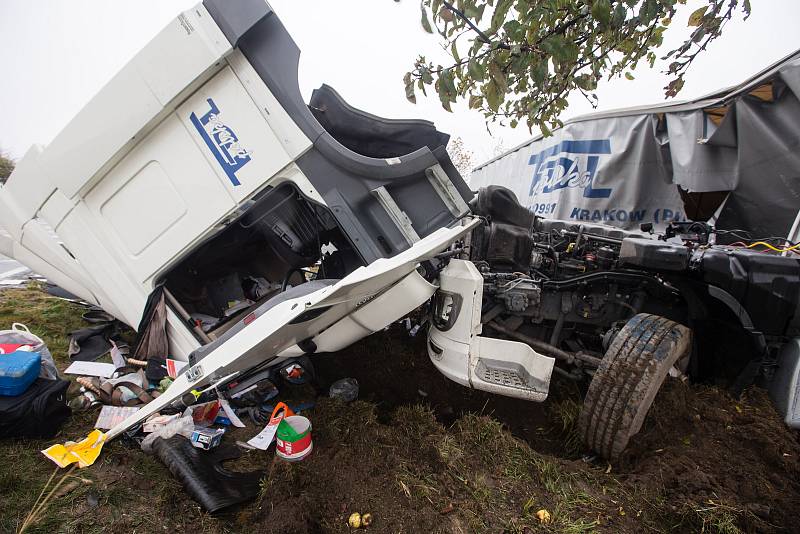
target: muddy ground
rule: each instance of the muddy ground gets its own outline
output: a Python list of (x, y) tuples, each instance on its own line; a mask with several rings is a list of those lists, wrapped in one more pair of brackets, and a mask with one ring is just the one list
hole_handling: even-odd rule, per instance
[[(410, 338), (398, 325), (337, 354), (315, 357), (321, 388), (345, 375), (358, 378), (361, 398), (350, 405), (321, 397), (306, 414), (313, 421), (314, 453), (303, 462), (291, 464), (276, 460), (272, 452), (248, 452), (230, 468), (263, 470), (261, 493), (253, 502), (214, 516), (202, 512), (156, 459), (121, 441), (109, 444), (97, 464), (74, 474), (72, 491), (54, 499), (31, 532), (350, 532), (346, 519), (352, 512), (371, 513), (374, 519), (366, 531), (379, 532), (800, 532), (800, 444), (797, 434), (785, 428), (762, 390), (750, 389), (737, 401), (720, 389), (670, 380), (659, 395), (640, 435), (619, 465), (610, 465), (591, 456), (575, 438), (574, 428), (582, 396), (579, 386), (556, 380), (546, 403), (536, 404), (477, 393), (450, 382), (437, 373), (426, 356), (423, 337)], [(53, 470), (37, 451), (54, 441), (0, 440), (0, 532), (16, 531)], [(63, 366), (63, 334), (80, 323), (78, 310), (32, 290), (0, 292), (0, 324), (18, 320), (41, 332)], [(77, 413), (58, 437), (59, 441), (84, 435), (90, 430), (98, 410)], [(281, 393), (296, 400), (312, 400), (316, 393), (307, 387)], [(225, 438), (229, 442), (248, 437), (259, 430), (250, 422), (247, 428)], [(535, 515), (541, 509), (549, 511), (551, 521), (544, 525)]]

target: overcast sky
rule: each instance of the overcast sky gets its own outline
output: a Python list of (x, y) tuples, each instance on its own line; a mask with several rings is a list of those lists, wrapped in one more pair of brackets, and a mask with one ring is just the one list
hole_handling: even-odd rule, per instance
[[(191, 0), (0, 0), (0, 47), (3, 64), (0, 92), (3, 113), (0, 122), (0, 147), (20, 158), (32, 143), (47, 144), (83, 106), (148, 40), (180, 12), (198, 3)], [(410, 0), (272, 0), (271, 4), (301, 48), (300, 85), (306, 100), (314, 88), (325, 82), (337, 89), (352, 105), (375, 114), (395, 118), (425, 118), (435, 121), (440, 130), (462, 137), (478, 163), (490, 158), (499, 146), (509, 149), (531, 137), (525, 126), (516, 129), (493, 127), (490, 135), (480, 114), (455, 105), (453, 114), (442, 110), (436, 98), (419, 98), (416, 106), (406, 102), (401, 80), (419, 52), (434, 58), (439, 47), (436, 38), (424, 33), (419, 24), (419, 2)], [(796, 31), (800, 15), (800, 0), (768, 0), (753, 2), (753, 15), (746, 23), (739, 18), (728, 25), (725, 32), (693, 66), (679, 99), (693, 98), (740, 81), (800, 47), (800, 32)], [(660, 102), (668, 79), (656, 70), (639, 68), (634, 81), (614, 80), (599, 87), (600, 110)], [(665, 51), (685, 37), (687, 15), (701, 0), (690, 0), (668, 33)], [(563, 119), (592, 111), (580, 96), (570, 99), (571, 105)]]

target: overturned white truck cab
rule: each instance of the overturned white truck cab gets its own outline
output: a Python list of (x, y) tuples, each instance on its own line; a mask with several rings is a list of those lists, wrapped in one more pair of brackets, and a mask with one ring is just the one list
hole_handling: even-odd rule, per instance
[[(177, 17), (122, 69), (46, 148), (31, 147), (0, 192), (0, 222), (4, 230), (1, 251), (131, 326), (139, 323), (149, 294), (162, 285), (167, 296), (171, 356), (192, 363), (167, 392), (110, 433), (111, 438), (188, 392), (307, 354), (339, 350), (397, 320), (431, 298), (437, 288), (436, 269), (423, 266), (468, 233), (479, 221), (471, 217), (467, 203), (473, 195), (446, 154), (447, 137), (425, 120), (385, 120), (351, 108), (328, 86), (316, 90), (309, 105), (302, 101), (297, 79), (299, 50), (270, 6), (262, 0), (207, 0)], [(505, 341), (543, 364), (543, 399), (553, 362), (520, 343)]]

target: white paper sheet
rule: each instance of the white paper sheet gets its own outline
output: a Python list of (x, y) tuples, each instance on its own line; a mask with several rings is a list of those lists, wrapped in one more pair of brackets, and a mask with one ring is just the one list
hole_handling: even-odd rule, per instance
[(121, 407), (105, 405), (102, 408), (94, 428), (103, 430), (107, 430), (112, 428), (123, 421), (132, 414), (137, 412), (140, 408), (139, 406), (131, 407)]
[(283, 418), (283, 414), (281, 413), (270, 420), (269, 424), (258, 434), (249, 440), (247, 444), (261, 450), (267, 450), (273, 440), (274, 440), (278, 425)]
[(115, 368), (119, 368), (124, 367), (127, 365), (126, 361), (122, 354), (122, 353), (115, 343), (111, 340), (112, 347), (110, 352), (113, 363)]
[(109, 378), (115, 372), (116, 368), (114, 364), (110, 363), (83, 361), (74, 361), (63, 373), (70, 374), (88, 376), (94, 376), (104, 378)]

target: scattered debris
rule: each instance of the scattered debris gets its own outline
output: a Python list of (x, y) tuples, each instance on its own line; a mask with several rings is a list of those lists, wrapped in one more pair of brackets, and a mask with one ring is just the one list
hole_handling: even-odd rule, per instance
[(115, 372), (117, 368), (113, 363), (108, 363), (89, 361), (74, 361), (64, 372), (65, 374), (78, 375), (90, 377), (110, 378)]
[(190, 496), (207, 511), (212, 513), (236, 504), (253, 499), (260, 492), (260, 481), (266, 473), (264, 471), (236, 472), (228, 470), (222, 463), (238, 459), (242, 454), (236, 446), (222, 444), (211, 450), (204, 450), (193, 447), (191, 442), (182, 436), (174, 436), (168, 439), (157, 439), (153, 445), (153, 450), (157, 458), (166, 465)]
[(329, 397), (339, 399), (345, 402), (352, 402), (358, 398), (359, 388), (358, 381), (354, 378), (343, 378), (335, 382), (330, 386), (329, 393)]
[(106, 439), (106, 435), (99, 430), (95, 429), (85, 438), (78, 443), (68, 442), (64, 444), (56, 444), (42, 451), (45, 456), (62, 468), (75, 463), (82, 468), (94, 464), (102, 449)]
[(125, 407), (104, 405), (101, 410), (97, 420), (95, 423), (95, 428), (107, 430), (112, 428), (140, 409), (139, 407)]
[(13, 397), (18, 396), (25, 392), (36, 379), (39, 375), (41, 366), (41, 355), (37, 353), (28, 351), (17, 350), (9, 354), (4, 354), (0, 355), (0, 396)]
[(171, 422), (180, 418), (180, 414), (164, 415), (157, 413), (149, 417), (142, 425), (142, 432), (147, 433), (152, 433), (162, 428)]
[(551, 515), (549, 511), (545, 509), (541, 509), (536, 512), (535, 516), (536, 516), (540, 523), (546, 524), (551, 522)]
[(165, 440), (177, 435), (190, 439), (195, 429), (195, 423), (191, 415), (187, 415), (173, 420), (161, 427), (156, 429), (143, 439), (140, 445), (143, 451), (148, 453), (153, 451), (153, 445), (157, 439), (161, 439)]
[(298, 415), (291, 415), (282, 419), (278, 424), (276, 438), (276, 452), (279, 458), (289, 461), (300, 461), (309, 455), (313, 449), (313, 443), (311, 433), (311, 422), (305, 417)]
[(67, 403), (65, 393), (69, 382), (61, 381), (50, 351), (42, 339), (32, 333), (26, 325), (14, 322), (10, 330), (0, 331), (0, 436), (9, 437), (52, 437), (71, 413)]
[(14, 322), (10, 330), (4, 330), (0, 331), (0, 354), (8, 354), (17, 351), (21, 351), (38, 353), (41, 358), (40, 370), (39, 377), (47, 379), (54, 380), (60, 378), (52, 356), (47, 346), (40, 337), (32, 333), (28, 327), (24, 324)]
[(362, 518), (360, 513), (354, 512), (349, 516), (348, 521), (348, 525), (352, 528), (357, 529), (361, 528), (362, 524)]
[(190, 438), (192, 446), (205, 450), (209, 450), (216, 447), (220, 444), (222, 437), (225, 433), (225, 429), (214, 429), (196, 428), (192, 433)]
[(114, 321), (101, 323), (74, 331), (70, 333), (70, 344), (68, 352), (69, 358), (74, 361), (95, 361), (108, 354), (112, 347), (111, 339), (117, 335), (117, 329)]

